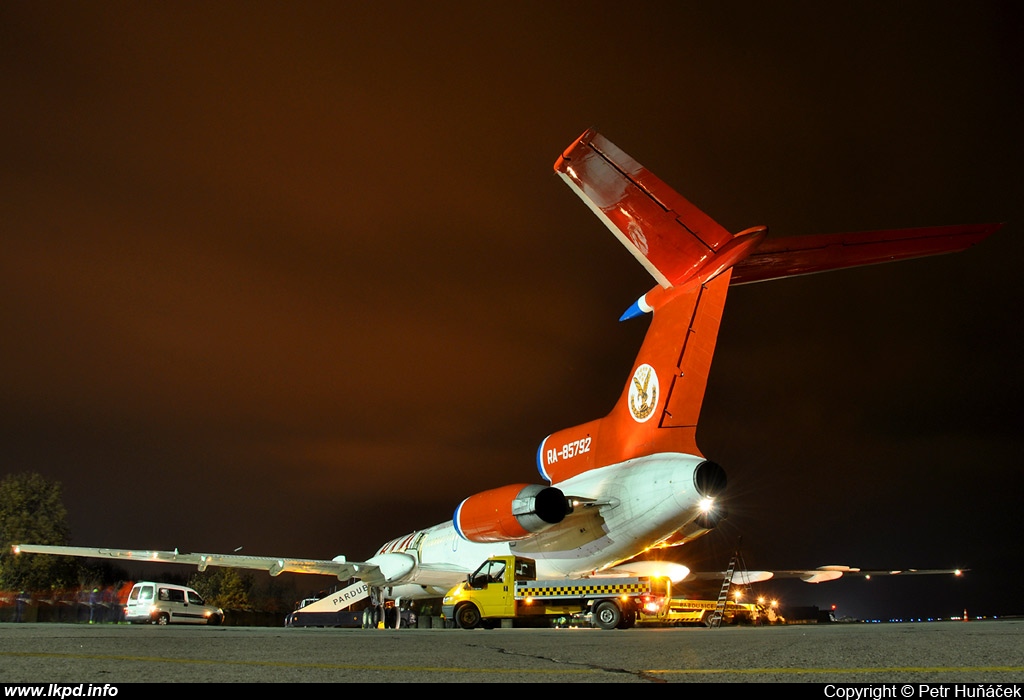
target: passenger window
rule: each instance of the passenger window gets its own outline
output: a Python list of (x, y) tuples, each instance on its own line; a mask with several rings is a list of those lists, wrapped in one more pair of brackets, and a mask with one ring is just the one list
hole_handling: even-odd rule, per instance
[(159, 601), (170, 601), (170, 595), (168, 589), (162, 588), (159, 591)]
[(169, 592), (171, 602), (184, 603), (185, 599), (184, 591), (176, 589), (171, 589), (167, 592)]
[(188, 603), (196, 605), (204, 605), (204, 601), (198, 594), (193, 591), (188, 591), (187, 593)]

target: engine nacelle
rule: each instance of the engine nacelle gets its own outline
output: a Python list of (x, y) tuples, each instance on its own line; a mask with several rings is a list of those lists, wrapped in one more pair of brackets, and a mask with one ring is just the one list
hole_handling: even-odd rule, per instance
[(402, 578), (412, 572), (416, 565), (416, 560), (410, 555), (403, 552), (391, 552), (377, 555), (367, 560), (367, 563), (376, 565), (385, 583)]
[(559, 489), (548, 486), (524, 484), (513, 484), (507, 486), (478, 493), (464, 500), (457, 509), (453, 518), (456, 531), (465, 539), (474, 542), (496, 542), (520, 540), (542, 531), (562, 521), (572, 510), (569, 501)]

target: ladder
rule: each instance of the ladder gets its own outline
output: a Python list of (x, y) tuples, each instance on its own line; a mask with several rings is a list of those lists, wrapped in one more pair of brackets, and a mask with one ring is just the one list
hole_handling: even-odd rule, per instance
[(708, 621), (708, 628), (716, 628), (720, 627), (726, 607), (734, 573), (736, 568), (740, 561), (740, 557), (738, 549), (731, 558), (721, 587), (715, 610), (711, 615)]

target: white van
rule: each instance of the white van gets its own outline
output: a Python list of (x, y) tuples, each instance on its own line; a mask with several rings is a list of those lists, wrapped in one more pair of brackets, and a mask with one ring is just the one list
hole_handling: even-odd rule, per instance
[(153, 582), (137, 582), (131, 590), (125, 609), (125, 620), (131, 623), (176, 624), (197, 624), (218, 625), (222, 622), (224, 614), (220, 608), (206, 605), (202, 597), (193, 589), (181, 585)]

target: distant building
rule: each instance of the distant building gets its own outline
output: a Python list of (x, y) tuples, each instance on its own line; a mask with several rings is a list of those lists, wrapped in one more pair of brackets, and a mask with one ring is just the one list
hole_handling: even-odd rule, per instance
[(834, 622), (835, 619), (831, 610), (822, 610), (815, 606), (796, 606), (785, 608), (784, 614), (787, 624), (808, 624), (827, 623)]

